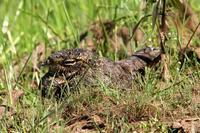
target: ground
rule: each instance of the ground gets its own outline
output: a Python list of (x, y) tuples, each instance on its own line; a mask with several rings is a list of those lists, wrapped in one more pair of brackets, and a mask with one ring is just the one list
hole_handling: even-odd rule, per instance
[[(114, 88), (110, 88), (102, 84), (100, 87), (90, 88), (79, 87), (77, 92), (71, 93), (64, 98), (59, 100), (54, 98), (47, 99), (41, 97), (41, 93), (38, 87), (40, 79), (47, 70), (40, 67), (41, 62), (45, 60), (52, 52), (67, 48), (74, 48), (81, 47), (96, 51), (101, 56), (114, 60), (124, 59), (135, 51), (146, 46), (160, 47), (158, 35), (158, 30), (152, 28), (152, 17), (148, 17), (141, 22), (139, 27), (132, 38), (130, 39), (135, 26), (144, 15), (152, 14), (153, 10), (151, 2), (146, 4), (138, 0), (126, 1), (121, 1), (115, 0), (105, 1), (81, 0), (83, 1), (66, 0), (50, 1), (46, 0), (40, 1), (34, 0), (30, 1), (20, 0), (16, 1), (2, 0), (0, 3), (0, 10), (1, 14), (0, 19), (0, 75), (0, 131), (3, 132), (123, 132), (171, 132), (175, 131), (184, 132), (191, 132), (200, 131), (200, 93), (199, 48), (199, 34), (195, 34), (188, 49), (182, 68), (180, 69), (181, 60), (179, 58), (180, 49), (179, 45), (185, 46), (189, 40), (186, 36), (191, 36), (194, 31), (189, 27), (184, 25), (186, 21), (179, 21), (184, 23), (182, 24), (178, 23), (179, 31), (179, 36), (177, 36), (177, 30), (172, 21), (167, 21), (168, 27), (167, 38), (165, 44), (167, 68), (169, 72), (168, 80), (162, 80), (162, 72), (163, 64), (159, 63), (150, 68), (145, 68), (145, 74), (143, 77), (139, 76), (134, 80), (134, 86), (130, 89), (121, 90)], [(191, 0), (190, 4), (198, 19), (200, 10), (198, 0)], [(179, 12), (172, 7), (169, 7), (170, 11)]]

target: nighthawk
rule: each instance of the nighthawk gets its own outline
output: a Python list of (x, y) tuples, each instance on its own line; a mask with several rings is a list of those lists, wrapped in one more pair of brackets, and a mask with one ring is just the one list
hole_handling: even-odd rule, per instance
[(39, 87), (42, 91), (42, 96), (46, 96), (49, 92), (53, 92), (59, 97), (61, 93), (65, 93), (74, 90), (78, 85), (82, 85), (86, 87), (88, 86), (92, 87), (93, 86), (103, 85), (110, 86), (118, 88), (130, 88), (137, 72), (144, 69), (144, 67), (151, 65), (154, 63), (159, 61), (160, 57), (160, 50), (156, 48), (150, 47), (146, 47), (136, 52), (131, 56), (125, 59), (116, 61), (112, 61), (106, 58), (100, 57), (94, 52), (84, 49), (76, 48), (78, 49), (67, 49), (60, 51), (56, 52), (49, 56), (47, 60), (42, 65), (48, 67), (48, 71), (41, 79)]

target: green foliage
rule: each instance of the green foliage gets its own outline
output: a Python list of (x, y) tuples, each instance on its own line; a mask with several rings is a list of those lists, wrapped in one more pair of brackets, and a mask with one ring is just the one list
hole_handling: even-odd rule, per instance
[[(136, 82), (132, 90), (127, 91), (123, 91), (109, 88), (103, 85), (97, 88), (98, 92), (92, 88), (80, 88), (80, 93), (75, 94), (71, 94), (66, 99), (64, 103), (55, 101), (55, 99), (45, 99), (44, 104), (40, 96), (40, 91), (32, 86), (32, 82), (34, 78), (31, 68), (32, 64), (30, 60), (25, 70), (20, 77), (16, 88), (24, 90), (24, 96), (16, 106), (15, 109), (16, 114), (11, 118), (7, 116), (0, 120), (0, 131), (7, 132), (9, 128), (16, 132), (49, 132), (52, 125), (59, 124), (62, 128), (72, 116), (67, 117), (66, 120), (61, 119), (60, 115), (64, 109), (64, 107), (68, 105), (79, 115), (87, 109), (93, 110), (102, 108), (106, 116), (106, 121), (109, 126), (111, 131), (120, 132), (129, 132), (140, 127), (145, 131), (150, 132), (152, 127), (160, 131), (166, 132), (166, 127), (161, 124), (160, 119), (171, 111), (180, 108), (186, 108), (190, 106), (191, 96), (191, 90), (195, 82), (199, 82), (200, 75), (199, 68), (199, 63), (195, 60), (195, 65), (191, 65), (191, 62), (187, 62), (182, 72), (178, 70), (179, 66), (177, 57), (178, 55), (176, 43), (176, 29), (170, 29), (171, 37), (167, 44), (166, 48), (170, 59), (169, 69), (172, 75), (172, 81), (163, 84), (159, 78), (160, 68), (156, 71), (147, 69), (144, 79), (139, 77), (133, 82)], [(125, 24), (132, 28), (144, 15), (152, 14), (153, 9), (148, 8), (147, 10), (141, 9), (141, 1), (139, 0), (49, 0), (0, 0), (0, 27), (1, 29), (0, 34), (0, 102), (2, 102), (4, 97), (1, 93), (6, 93), (9, 95), (10, 90), (14, 89), (17, 78), (15, 69), (14, 68), (17, 63), (20, 71), (23, 69), (24, 64), (22, 61), (25, 57), (31, 55), (33, 50), (39, 42), (45, 43), (45, 47), (53, 49), (55, 51), (65, 48), (71, 48), (78, 47), (79, 35), (85, 31), (95, 20), (101, 20), (114, 19), (126, 16), (132, 16), (128, 19), (118, 23)], [(149, 45), (158, 46), (157, 31), (152, 29), (152, 18), (148, 18), (141, 23), (140, 27), (145, 34), (145, 42), (138, 47)], [(155, 103), (155, 111), (153, 116), (144, 123), (137, 127), (129, 123), (129, 121), (134, 122), (147, 112), (149, 105)], [(198, 0), (192, 0), (195, 9), (199, 12)], [(105, 55), (110, 58), (115, 59), (115, 53), (106, 53)], [(194, 111), (199, 114), (198, 104), (192, 105)], [(187, 75), (193, 68), (192, 79)], [(46, 57), (51, 53), (47, 50)], [(106, 98), (111, 99), (109, 102), (105, 101)], [(45, 73), (40, 72), (39, 77)], [(156, 2), (152, 0), (148, 4)], [(85, 103), (88, 103), (88, 107), (85, 107)], [(117, 110), (113, 112), (112, 107)], [(134, 46), (134, 41), (130, 43)], [(8, 101), (7, 105), (12, 105)], [(121, 111), (121, 113), (117, 114), (117, 111)], [(114, 113), (115, 117), (111, 117)], [(48, 118), (52, 118), (50, 122)], [(157, 25), (154, 22), (153, 26)], [(200, 40), (194, 40), (198, 42)]]

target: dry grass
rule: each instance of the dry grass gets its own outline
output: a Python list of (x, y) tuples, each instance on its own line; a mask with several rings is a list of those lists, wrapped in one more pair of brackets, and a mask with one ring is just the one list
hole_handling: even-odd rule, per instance
[[(198, 130), (200, 111), (200, 95), (199, 91), (200, 75), (198, 57), (193, 53), (191, 58), (188, 57), (181, 70), (178, 70), (180, 66), (178, 56), (176, 29), (172, 26), (169, 31), (170, 35), (166, 44), (166, 48), (168, 59), (169, 72), (171, 73), (171, 80), (164, 82), (160, 79), (161, 68), (160, 64), (157, 64), (157, 69), (149, 68), (145, 69), (145, 76), (135, 78), (133, 89), (121, 90), (100, 86), (95, 88), (79, 87), (79, 92), (75, 92), (70, 94), (63, 99), (59, 101), (55, 99), (44, 99), (40, 97), (40, 91), (38, 88), (39, 80), (44, 74), (46, 70), (39, 68), (38, 64), (53, 51), (59, 50), (63, 48), (70, 48), (79, 47), (79, 35), (88, 29), (94, 22), (119, 18), (125, 16), (129, 16), (128, 18), (118, 21), (115, 31), (119, 31), (121, 27), (128, 27), (130, 32), (134, 26), (144, 14), (139, 1), (137, 0), (122, 2), (116, 0), (108, 1), (99, 1), (95, 2), (91, 0), (86, 1), (62, 0), (25, 1), (23, 0), (16, 1), (2, 0), (0, 6), (0, 11), (2, 14), (0, 17), (0, 24), (1, 28), (0, 37), (0, 104), (1, 102), (0, 111), (0, 131), (3, 132), (98, 132), (156, 132), (168, 132), (169, 126), (173, 123), (180, 125), (187, 131)], [(158, 46), (157, 30), (152, 31), (151, 18), (148, 18), (141, 24), (140, 29), (143, 34), (143, 39), (139, 40), (137, 48), (135, 43), (137, 40), (133, 40), (121, 51), (117, 52), (109, 45), (112, 40), (108, 40), (105, 44), (101, 41), (97, 51), (102, 55), (114, 60), (127, 57), (127, 53), (148, 45)], [(194, 36), (192, 44), (195, 46), (199, 41), (198, 37)], [(23, 95), (17, 95), (13, 96), (13, 90), (17, 92), (23, 91)], [(192, 0), (192, 3), (199, 3), (198, 0)], [(89, 36), (93, 38), (93, 33), (89, 32)], [(92, 43), (92, 45), (96, 45), (98, 41)], [(194, 4), (195, 9), (199, 10)], [(147, 12), (151, 12), (150, 8)]]

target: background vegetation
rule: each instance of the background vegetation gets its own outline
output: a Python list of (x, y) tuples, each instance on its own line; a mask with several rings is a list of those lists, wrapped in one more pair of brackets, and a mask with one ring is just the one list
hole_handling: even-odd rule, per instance
[[(133, 28), (144, 15), (152, 14), (154, 1), (149, 1), (145, 4), (138, 0), (94, 0), (12, 0), (0, 0), (0, 25), (1, 29), (0, 34), (0, 101), (7, 111), (0, 121), (0, 130), (3, 132), (61, 132), (63, 131), (72, 132), (68, 123), (73, 119), (82, 115), (86, 115), (91, 116), (98, 113), (103, 113), (103, 122), (107, 127), (103, 129), (96, 128), (100, 132), (129, 132), (133, 131), (160, 132), (166, 132), (169, 128), (167, 123), (186, 118), (194, 118), (199, 117), (200, 113), (199, 107), (199, 78), (200, 76), (198, 58), (194, 55), (192, 59), (188, 57), (181, 72), (180, 67), (178, 56), (179, 50), (177, 42), (176, 26), (169, 22), (169, 26), (168, 39), (166, 43), (166, 49), (168, 57), (168, 65), (171, 78), (168, 82), (163, 82), (160, 78), (161, 68), (159, 67), (156, 71), (152, 69), (146, 69), (146, 74), (143, 80), (138, 78), (132, 90), (127, 92), (103, 87), (99, 87), (96, 91), (92, 88), (81, 88), (80, 93), (71, 95), (63, 102), (58, 102), (53, 99), (46, 99), (42, 101), (38, 88), (39, 80), (46, 70), (40, 69), (36, 71), (33, 66), (41, 61), (37, 56), (38, 61), (34, 61), (33, 53), (37, 52), (36, 47), (41, 44), (45, 44), (45, 50), (42, 52), (46, 58), (52, 51), (56, 51), (65, 48), (72, 48), (79, 47), (80, 34), (87, 30), (96, 20), (114, 20), (128, 15), (128, 17), (117, 22), (119, 26), (127, 26), (131, 32)], [(152, 16), (141, 23), (140, 28), (144, 35), (142, 40), (137, 48), (133, 39), (131, 44), (133, 51), (145, 46), (159, 46), (157, 29), (152, 30)], [(13, 101), (12, 89), (23, 91), (23, 95), (17, 103)], [(196, 14), (200, 14), (199, 0), (190, 0), (189, 2)], [(103, 53), (103, 55), (113, 60), (117, 60), (119, 58), (114, 51)], [(192, 46), (199, 46), (199, 39), (197, 34), (193, 39)], [(169, 10), (177, 12), (173, 6), (169, 6)], [(15, 112), (10, 116), (7, 112)], [(188, 34), (192, 34), (191, 30)]]

